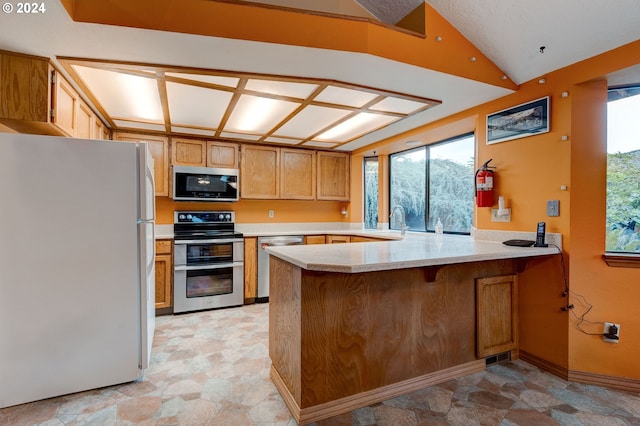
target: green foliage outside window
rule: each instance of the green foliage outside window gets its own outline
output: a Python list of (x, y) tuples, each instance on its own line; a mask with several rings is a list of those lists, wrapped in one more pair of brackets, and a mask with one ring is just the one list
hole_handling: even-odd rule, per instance
[(633, 152), (608, 154), (607, 169), (607, 235), (606, 250), (616, 252), (631, 252), (640, 253), (640, 149)]

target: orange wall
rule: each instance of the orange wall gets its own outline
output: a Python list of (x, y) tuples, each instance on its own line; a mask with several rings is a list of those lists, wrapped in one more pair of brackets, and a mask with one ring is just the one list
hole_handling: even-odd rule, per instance
[[(333, 201), (305, 201), (283, 200), (241, 200), (235, 203), (201, 202), (176, 202), (167, 197), (156, 197), (157, 224), (172, 224), (174, 220), (173, 216), (174, 210), (231, 210), (236, 212), (236, 223), (280, 223), (303, 222), (338, 222), (349, 221), (341, 213), (341, 209), (348, 206), (348, 203)], [(268, 210), (274, 210), (274, 218), (268, 218)]]
[[(608, 321), (622, 324), (620, 344), (603, 343), (601, 337), (583, 334), (576, 328), (577, 318), (560, 310), (564, 305), (562, 271), (559, 256), (545, 262), (530, 262), (520, 279), (521, 349), (568, 370), (640, 379), (637, 355), (640, 351), (640, 318), (637, 314), (637, 302), (640, 298), (640, 269), (608, 267), (600, 258), (604, 254), (606, 169), (606, 74), (638, 64), (640, 56), (640, 40), (544, 76), (545, 82), (541, 85), (537, 78), (520, 86), (516, 93), (471, 109), (355, 152), (353, 160), (354, 165), (375, 150), (382, 156), (408, 148), (401, 142), (416, 138), (427, 144), (474, 130), (477, 138), (477, 166), (492, 157), (496, 172), (496, 195), (504, 195), (507, 207), (512, 208), (512, 221), (508, 223), (491, 222), (489, 208), (476, 208), (474, 222), (478, 229), (535, 231), (535, 222), (546, 221), (548, 232), (561, 233), (571, 295), (569, 302), (575, 305), (574, 313), (580, 317), (587, 307), (582, 296), (594, 307), (585, 319), (596, 322)], [(550, 133), (490, 145), (486, 144), (486, 115), (509, 107), (550, 95)], [(546, 217), (546, 200), (560, 199), (560, 217)], [(584, 323), (583, 328), (590, 332), (602, 333), (602, 324), (592, 325)], [(360, 205), (362, 193), (352, 192), (352, 205)], [(382, 183), (389, 179), (386, 174), (380, 178)], [(566, 184), (567, 190), (559, 189)]]

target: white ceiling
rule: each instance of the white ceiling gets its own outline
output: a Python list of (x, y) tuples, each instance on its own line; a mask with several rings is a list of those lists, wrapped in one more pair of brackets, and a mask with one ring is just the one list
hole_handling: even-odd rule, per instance
[[(385, 138), (508, 94), (510, 90), (370, 55), (293, 46), (73, 22), (58, 0), (48, 0), (46, 13), (37, 15), (3, 14), (0, 29), (0, 49), (49, 57), (56, 63), (56, 57), (77, 57), (272, 74), (335, 80), (444, 101), (441, 105), (405, 119), (343, 145), (340, 149), (353, 150)], [(506, 2), (502, 0), (429, 0), (432, 5), (515, 82), (521, 83), (640, 38), (640, 0), (538, 0), (530, 2)], [(640, 73), (635, 66), (635, 71), (617, 74), (625, 82), (640, 82)], [(393, 0), (404, 7), (415, 0)], [(540, 46), (545, 46), (544, 53), (540, 53)], [(217, 52), (205, 55), (201, 52)]]

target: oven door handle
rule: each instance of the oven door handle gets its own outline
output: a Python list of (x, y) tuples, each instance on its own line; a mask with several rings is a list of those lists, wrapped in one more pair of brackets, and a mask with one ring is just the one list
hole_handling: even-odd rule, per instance
[(174, 266), (174, 270), (177, 271), (203, 270), (219, 269), (233, 267), (243, 267), (243, 262), (233, 262), (231, 263), (217, 264), (199, 265), (195, 266), (179, 265)]
[(231, 239), (211, 239), (189, 240), (175, 240), (174, 243), (175, 245), (198, 244), (215, 244), (228, 243), (243, 242), (243, 239), (233, 238)]

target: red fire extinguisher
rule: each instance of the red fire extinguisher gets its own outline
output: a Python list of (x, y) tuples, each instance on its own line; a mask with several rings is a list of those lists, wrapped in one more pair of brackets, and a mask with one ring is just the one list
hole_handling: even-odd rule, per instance
[(487, 166), (493, 159), (489, 159), (475, 172), (475, 188), (478, 207), (493, 207), (493, 197), (494, 175), (493, 167)]

